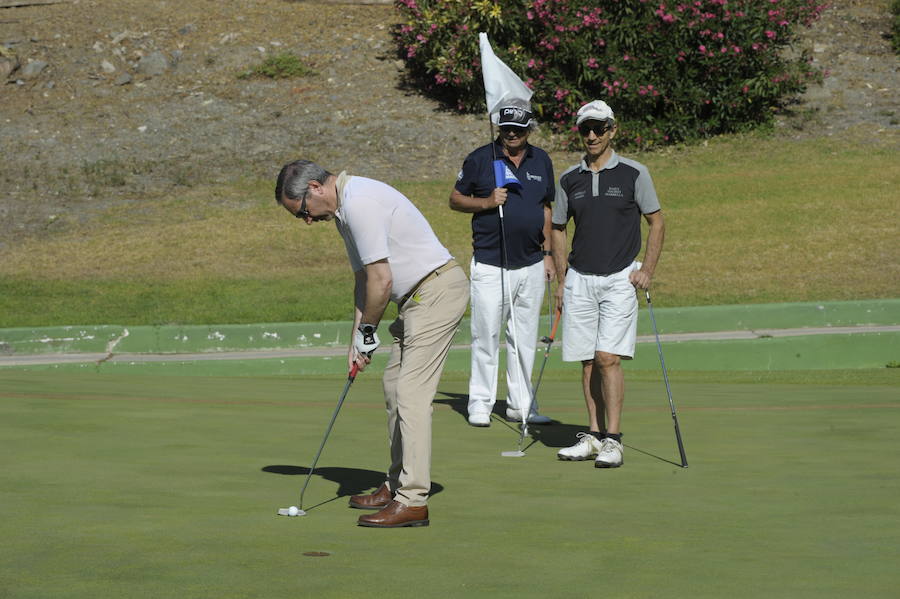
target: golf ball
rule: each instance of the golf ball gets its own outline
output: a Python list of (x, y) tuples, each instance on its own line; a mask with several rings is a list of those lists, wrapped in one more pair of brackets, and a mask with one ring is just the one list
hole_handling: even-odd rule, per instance
[(299, 510), (297, 506), (290, 506), (288, 509), (288, 515), (291, 516), (297, 516), (299, 512)]

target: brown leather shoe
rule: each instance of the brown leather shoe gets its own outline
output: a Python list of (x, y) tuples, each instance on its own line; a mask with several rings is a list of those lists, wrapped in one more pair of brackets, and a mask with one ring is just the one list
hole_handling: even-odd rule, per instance
[(350, 507), (360, 509), (374, 509), (378, 510), (387, 506), (394, 497), (387, 484), (383, 483), (376, 491), (370, 494), (356, 495), (350, 497), (349, 504)]
[(427, 506), (411, 507), (403, 504), (397, 501), (391, 501), (388, 505), (377, 513), (361, 516), (358, 520), (358, 525), (368, 527), (378, 527), (385, 528), (429, 526), (429, 521), (428, 510)]

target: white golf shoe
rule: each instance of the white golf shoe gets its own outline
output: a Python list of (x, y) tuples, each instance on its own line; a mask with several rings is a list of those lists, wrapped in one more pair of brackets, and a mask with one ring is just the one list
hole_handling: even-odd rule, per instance
[(560, 460), (575, 461), (580, 461), (589, 459), (598, 454), (600, 450), (600, 442), (591, 433), (580, 432), (575, 436), (578, 440), (575, 445), (559, 450), (557, 455)]
[(600, 468), (615, 468), (623, 465), (623, 447), (621, 443), (611, 438), (604, 438), (600, 443), (600, 448), (597, 456), (595, 460), (595, 467)]
[[(535, 411), (530, 414), (527, 423), (532, 424), (543, 425), (552, 423), (552, 419), (546, 416), (542, 415)], [(522, 415), (520, 410), (514, 409), (506, 409), (506, 420), (512, 422), (522, 422)]]
[(484, 413), (476, 413), (468, 415), (468, 422), (471, 426), (478, 427), (490, 427), (490, 414)]

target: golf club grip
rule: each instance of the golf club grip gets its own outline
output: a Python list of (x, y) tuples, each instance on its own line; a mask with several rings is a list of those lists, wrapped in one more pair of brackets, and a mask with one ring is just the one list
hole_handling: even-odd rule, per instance
[(349, 380), (354, 380), (359, 371), (359, 366), (354, 361), (354, 363), (351, 368), (348, 375)]

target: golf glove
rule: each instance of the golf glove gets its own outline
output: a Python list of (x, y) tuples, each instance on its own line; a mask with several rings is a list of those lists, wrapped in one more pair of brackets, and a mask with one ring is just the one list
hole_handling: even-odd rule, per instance
[(376, 326), (371, 324), (360, 324), (355, 334), (354, 343), (355, 349), (361, 354), (369, 356), (375, 351), (380, 344), (379, 338), (376, 332)]

